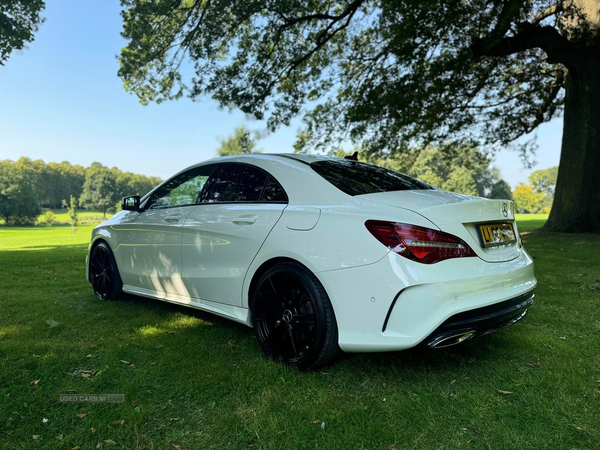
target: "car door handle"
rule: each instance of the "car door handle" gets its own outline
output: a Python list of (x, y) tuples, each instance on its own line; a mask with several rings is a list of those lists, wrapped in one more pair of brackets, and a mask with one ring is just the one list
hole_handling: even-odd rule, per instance
[(170, 215), (165, 218), (165, 221), (170, 222), (177, 222), (181, 219), (182, 215), (180, 214), (172, 214), (174, 215)]
[(256, 222), (257, 216), (255, 215), (248, 215), (246, 216), (241, 216), (236, 218), (231, 221), (235, 224), (252, 224)]

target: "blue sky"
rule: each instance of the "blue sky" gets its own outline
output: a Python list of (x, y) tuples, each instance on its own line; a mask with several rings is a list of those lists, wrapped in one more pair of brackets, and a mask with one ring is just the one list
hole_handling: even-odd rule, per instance
[[(67, 160), (74, 164), (88, 165), (95, 161), (124, 170), (166, 178), (187, 166), (215, 156), (220, 139), (227, 137), (235, 127), (244, 124), (251, 130), (264, 133), (264, 123), (247, 119), (240, 111), (228, 112), (209, 99), (194, 103), (187, 99), (145, 106), (140, 105), (135, 97), (125, 92), (117, 75), (118, 66), (116, 56), (125, 43), (120, 34), (122, 25), (119, 0), (63, 0), (48, 1), (44, 15), (46, 20), (27, 49), (13, 53), (4, 67), (0, 67), (0, 159), (17, 159), (22, 156), (56, 162)], [(562, 118), (539, 127), (537, 163), (534, 170), (558, 165), (562, 132)], [(495, 164), (501, 169), (503, 177), (514, 187), (520, 182), (525, 182), (531, 170), (525, 170), (516, 152), (505, 150), (496, 155)], [(292, 147), (300, 121), (296, 120), (290, 127), (283, 128), (261, 139), (258, 147), (264, 152), (293, 152)]]

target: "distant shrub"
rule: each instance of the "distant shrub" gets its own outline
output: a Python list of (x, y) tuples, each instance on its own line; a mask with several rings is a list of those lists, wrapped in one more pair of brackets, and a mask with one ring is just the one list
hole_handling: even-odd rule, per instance
[(51, 211), (47, 211), (44, 216), (46, 224), (49, 226), (53, 226), (52, 225), (55, 221), (55, 214)]
[(68, 213), (70, 218), (70, 222), (73, 232), (77, 232), (77, 227), (79, 223), (79, 218), (77, 210), (77, 205), (78, 207), (77, 201), (74, 196), (70, 195), (70, 201), (68, 205), (64, 199), (62, 203), (68, 206)]
[(543, 207), (540, 211), (541, 213), (546, 214), (550, 214), (551, 210), (551, 207), (547, 206), (548, 207)]

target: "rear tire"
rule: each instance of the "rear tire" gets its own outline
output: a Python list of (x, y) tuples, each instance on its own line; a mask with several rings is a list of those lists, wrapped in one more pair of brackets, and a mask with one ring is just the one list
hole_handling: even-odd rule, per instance
[(89, 268), (90, 280), (96, 297), (102, 300), (118, 300), (122, 295), (122, 288), (123, 284), (120, 276), (114, 256), (108, 244), (104, 242), (100, 242), (94, 248), (91, 254)]
[(265, 354), (276, 361), (304, 370), (311, 370), (324, 366), (333, 360), (339, 352), (337, 325), (333, 308), (326, 292), (319, 280), (310, 271), (300, 264), (292, 262), (284, 262), (276, 265), (267, 270), (260, 278), (252, 294), (250, 305), (255, 333), (258, 341)]

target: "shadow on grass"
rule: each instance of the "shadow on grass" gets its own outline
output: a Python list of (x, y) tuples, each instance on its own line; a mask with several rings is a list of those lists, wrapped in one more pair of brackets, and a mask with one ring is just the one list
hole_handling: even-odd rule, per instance
[[(337, 360), (320, 371), (336, 373), (351, 368), (374, 373), (384, 370), (390, 370), (399, 374), (418, 370), (432, 371), (463, 368), (479, 364), (502, 364), (503, 360), (510, 361), (524, 348), (514, 333), (519, 333), (520, 324), (516, 324), (514, 330), (504, 329), (492, 334), (477, 338), (462, 344), (442, 349), (414, 348), (401, 351), (377, 353), (340, 353)], [(160, 314), (181, 315), (198, 319), (203, 322), (185, 328), (173, 327), (164, 322), (157, 333), (148, 333), (144, 339), (155, 339), (158, 345), (163, 333), (178, 333), (181, 337), (190, 338), (197, 337), (197, 328), (203, 325), (211, 325), (213, 336), (212, 342), (216, 345), (225, 343), (218, 336), (229, 336), (236, 340), (244, 340), (255, 350), (251, 353), (261, 355), (261, 351), (252, 329), (243, 325), (198, 309), (127, 294), (123, 300), (140, 307), (150, 308)], [(229, 363), (233, 364), (237, 361), (233, 358)]]

